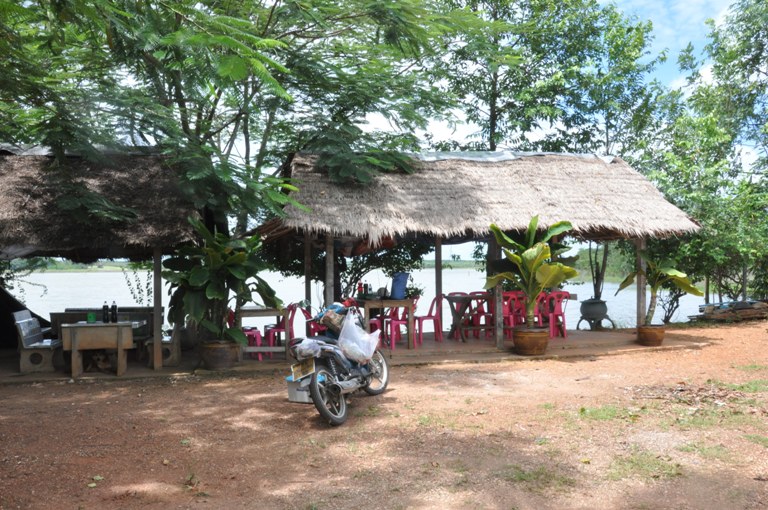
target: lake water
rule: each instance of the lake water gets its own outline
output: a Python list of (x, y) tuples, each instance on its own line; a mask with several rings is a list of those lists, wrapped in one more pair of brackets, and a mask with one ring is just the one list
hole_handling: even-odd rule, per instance
[[(134, 299), (123, 272), (42, 272), (32, 274), (12, 293), (26, 304), (29, 309), (45, 317), (51, 312), (62, 311), (68, 307), (87, 307), (100, 308), (105, 300), (110, 304), (114, 301), (120, 306), (151, 306), (151, 301), (142, 303)], [(636, 308), (634, 285), (614, 296), (618, 284), (605, 283), (603, 297), (608, 303), (608, 313), (618, 327), (632, 327), (635, 323)], [(483, 273), (470, 269), (443, 270), (443, 292), (483, 290), (484, 278)], [(263, 277), (272, 285), (281, 299), (286, 303), (304, 300), (304, 284), (302, 278), (284, 277), (277, 273), (264, 273)], [(412, 272), (413, 281), (425, 290), (417, 309), (417, 314), (426, 314), (435, 293), (435, 273), (431, 268)], [(672, 322), (687, 322), (688, 316), (698, 314), (698, 306), (704, 303), (703, 297), (685, 295), (681, 300), (681, 306)], [(580, 317), (578, 301), (570, 301), (566, 308), (566, 322), (568, 329), (575, 329)], [(366, 276), (365, 280), (372, 288), (389, 287), (391, 280), (378, 270)], [(591, 297), (591, 283), (566, 285), (565, 290), (577, 294), (580, 301)], [(312, 302), (315, 310), (322, 301), (323, 286), (317, 282), (312, 284)], [(254, 318), (245, 320), (246, 325), (261, 326), (271, 320)], [(162, 291), (163, 306), (168, 310), (168, 287), (164, 284)], [(450, 325), (450, 310), (444, 305), (444, 329)], [(143, 285), (147, 278), (145, 273), (140, 275), (140, 280)], [(129, 273), (130, 282), (135, 287), (134, 277)], [(655, 314), (659, 317), (662, 313), (660, 306)], [(657, 317), (653, 322), (661, 323)]]

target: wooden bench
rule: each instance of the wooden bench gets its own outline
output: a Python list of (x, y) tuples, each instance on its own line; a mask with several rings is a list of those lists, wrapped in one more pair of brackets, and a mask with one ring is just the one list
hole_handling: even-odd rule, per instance
[[(162, 361), (162, 366), (179, 366), (181, 358), (181, 336), (187, 334), (186, 328), (181, 328), (175, 325), (170, 336), (163, 335), (161, 343)], [(147, 367), (154, 368), (154, 352), (153, 339), (150, 339), (145, 342), (145, 346), (148, 357)]]
[(56, 365), (63, 365), (62, 341), (48, 338), (44, 336), (50, 332), (50, 328), (41, 328), (39, 321), (27, 310), (13, 313), (19, 339), (20, 370), (21, 374), (41, 372), (52, 372), (56, 370)]

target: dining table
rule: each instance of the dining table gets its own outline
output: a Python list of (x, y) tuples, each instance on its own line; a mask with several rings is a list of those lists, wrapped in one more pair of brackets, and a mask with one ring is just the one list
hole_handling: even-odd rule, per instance
[(461, 342), (467, 342), (466, 331), (486, 330), (493, 327), (493, 325), (484, 325), (480, 326), (464, 325), (470, 323), (471, 305), (473, 301), (482, 301), (490, 304), (492, 295), (489, 291), (483, 293), (461, 294), (448, 294), (443, 297), (449, 305), (452, 317), (452, 322), (448, 337), (451, 338), (458, 331)]
[(83, 370), (82, 351), (100, 349), (115, 349), (117, 353), (117, 361), (116, 376), (122, 376), (127, 370), (127, 350), (136, 347), (133, 337), (134, 323), (129, 321), (117, 322), (92, 322), (83, 321), (69, 324), (61, 324), (61, 331), (62, 347), (64, 351), (71, 351), (71, 377), (76, 378), (82, 375)]
[[(245, 306), (240, 308), (239, 313), (239, 318), (254, 317), (275, 317), (277, 322), (282, 320), (284, 324), (289, 325), (289, 310), (287, 306), (281, 309), (261, 306)], [(242, 347), (242, 353), (264, 353), (283, 352), (288, 356), (289, 341), (291, 340), (291, 328), (286, 326), (285, 331), (286, 338), (283, 346), (248, 345)], [(242, 328), (241, 320), (238, 326)]]
[(370, 333), (370, 328), (371, 310), (378, 309), (382, 309), (400, 307), (404, 307), (407, 311), (407, 339), (408, 349), (415, 349), (414, 306), (414, 301), (410, 298), (400, 299), (378, 298), (367, 298), (363, 299), (359, 298), (357, 300), (358, 306), (363, 306), (364, 312), (365, 327)]

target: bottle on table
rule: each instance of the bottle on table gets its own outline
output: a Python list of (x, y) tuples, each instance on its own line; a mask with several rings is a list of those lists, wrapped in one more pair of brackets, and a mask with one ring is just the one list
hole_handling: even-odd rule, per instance
[(110, 312), (109, 307), (106, 300), (104, 303), (102, 309), (102, 322), (107, 324), (110, 320)]
[(110, 309), (110, 318), (111, 322), (116, 323), (117, 321), (117, 315), (118, 309), (115, 301), (113, 301), (113, 302)]

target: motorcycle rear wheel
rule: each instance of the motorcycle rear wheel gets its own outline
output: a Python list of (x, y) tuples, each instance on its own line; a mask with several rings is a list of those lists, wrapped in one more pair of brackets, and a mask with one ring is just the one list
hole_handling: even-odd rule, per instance
[(373, 355), (368, 365), (372, 372), (370, 379), (367, 385), (363, 387), (363, 390), (370, 395), (378, 395), (384, 392), (387, 388), (389, 375), (388, 364), (384, 355), (378, 350), (376, 350)]
[(315, 406), (321, 416), (334, 426), (343, 424), (347, 418), (347, 404), (344, 396), (338, 387), (334, 383), (336, 379), (332, 372), (324, 364), (316, 363), (316, 368), (309, 385), (310, 395)]

